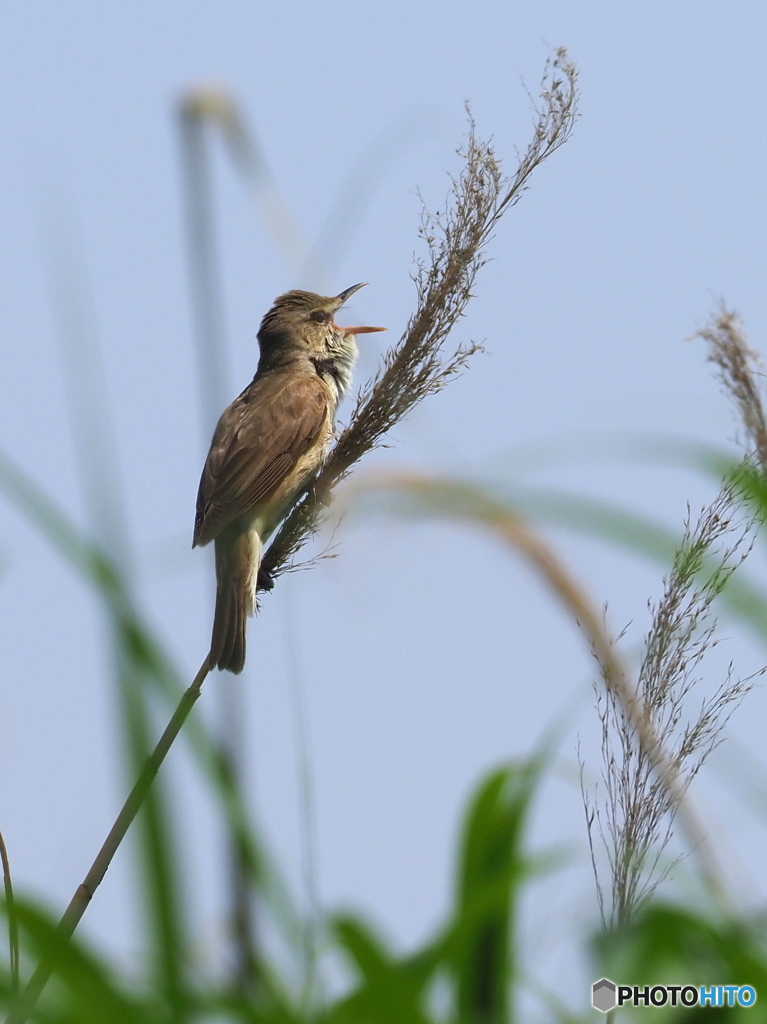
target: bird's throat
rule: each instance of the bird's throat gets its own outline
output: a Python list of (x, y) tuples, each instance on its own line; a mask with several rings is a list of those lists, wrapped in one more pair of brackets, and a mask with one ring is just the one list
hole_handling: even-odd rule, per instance
[(352, 379), (352, 371), (357, 355), (357, 348), (353, 338), (344, 338), (344, 344), (330, 354), (319, 356), (311, 356), (310, 360), (314, 366), (317, 373), (328, 383), (335, 387), (337, 394), (337, 400), (341, 401), (350, 388)]

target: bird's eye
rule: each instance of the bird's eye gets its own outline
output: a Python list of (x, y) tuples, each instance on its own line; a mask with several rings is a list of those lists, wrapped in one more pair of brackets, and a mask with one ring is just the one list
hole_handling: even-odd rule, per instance
[(329, 314), (321, 310), (317, 310), (311, 313), (311, 319), (319, 324), (326, 323), (329, 319)]

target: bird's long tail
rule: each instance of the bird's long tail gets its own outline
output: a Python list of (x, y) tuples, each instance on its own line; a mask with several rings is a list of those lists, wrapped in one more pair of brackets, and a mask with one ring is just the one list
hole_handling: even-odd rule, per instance
[(262, 548), (261, 538), (255, 529), (245, 531), (241, 529), (226, 531), (215, 541), (217, 591), (209, 663), (212, 667), (237, 673), (241, 672), (244, 666), (246, 653), (246, 618), (254, 614), (256, 606), (256, 583)]

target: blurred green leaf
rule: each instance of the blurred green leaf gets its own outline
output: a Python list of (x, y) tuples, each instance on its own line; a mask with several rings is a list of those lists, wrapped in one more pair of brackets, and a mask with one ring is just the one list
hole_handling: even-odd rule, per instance
[(405, 1024), (430, 1024), (424, 1008), (424, 988), (430, 973), (417, 959), (399, 959), (387, 951), (379, 938), (359, 920), (347, 916), (337, 918), (334, 923), (334, 930), (340, 946), (347, 953), (362, 977), (362, 982), (353, 992), (332, 1007), (327, 1018), (329, 1024), (382, 1024), (393, 1021), (401, 1021)]
[[(58, 929), (57, 924), (48, 914), (29, 902), (17, 897), (16, 906), (23, 951), (52, 964), (55, 982), (32, 1013), (30, 1019), (42, 1021), (68, 1021), (84, 1024), (162, 1024), (169, 1019), (156, 1007), (128, 993), (108, 967), (77, 940), (66, 938)], [(5, 1007), (9, 1009), (13, 1002), (8, 1000)]]
[(527, 815), (545, 761), (537, 756), (526, 761), (499, 768), (481, 785), (471, 804), (464, 824), (462, 850), (457, 881), (457, 902), (452, 922), (448, 926), (445, 937), (446, 958), (456, 976), (459, 1018), (463, 1024), (501, 1024), (511, 1018), (511, 991), (516, 975), (513, 935), (518, 901), (523, 884), (531, 876), (531, 865), (523, 849)]
[(384, 947), (380, 939), (358, 919), (347, 916), (338, 916), (334, 921), (334, 931), (340, 945), (349, 955), (365, 980), (372, 981), (391, 969), (393, 957)]
[[(429, 1021), (429, 991), (437, 977), (452, 981), (451, 991), (455, 997), (454, 1019), (462, 1024), (506, 1024), (510, 1020), (512, 987), (516, 979), (513, 951), (513, 933), (517, 903), (522, 886), (536, 871), (536, 863), (523, 852), (527, 814), (547, 758), (538, 754), (528, 760), (496, 769), (479, 787), (466, 814), (456, 884), (456, 903), (452, 917), (437, 938), (409, 957), (397, 958), (371, 929), (354, 917), (338, 917), (334, 923), (334, 935), (362, 978), (356, 990), (334, 1007), (328, 1019), (334, 1024), (393, 1021), (419, 1022)], [(544, 858), (539, 867), (548, 871), (552, 863)]]

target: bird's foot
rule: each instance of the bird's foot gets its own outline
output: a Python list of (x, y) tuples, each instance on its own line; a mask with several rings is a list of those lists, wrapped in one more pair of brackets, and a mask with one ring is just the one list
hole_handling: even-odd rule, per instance
[(258, 569), (257, 582), (257, 590), (270, 591), (274, 588), (275, 581), (272, 575), (262, 566)]

